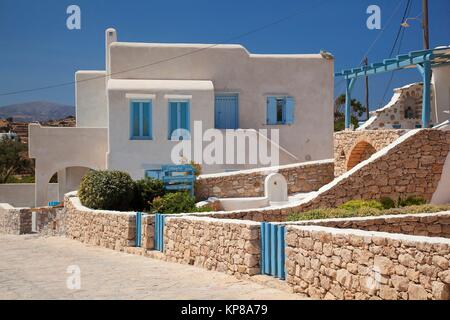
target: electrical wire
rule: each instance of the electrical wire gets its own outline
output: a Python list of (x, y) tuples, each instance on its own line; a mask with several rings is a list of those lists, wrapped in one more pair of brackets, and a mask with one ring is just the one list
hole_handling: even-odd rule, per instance
[(124, 73), (140, 69), (151, 67), (159, 64), (164, 63), (201, 52), (218, 46), (224, 44), (231, 42), (261, 31), (290, 19), (300, 14), (305, 13), (310, 10), (315, 9), (319, 7), (330, 0), (324, 0), (319, 2), (316, 6), (311, 7), (306, 11), (303, 8), (281, 18), (241, 34), (228, 38), (221, 42), (190, 51), (186, 53), (156, 61), (154, 62), (138, 66), (128, 69), (86, 79), (74, 81), (65, 82), (57, 84), (15, 91), (0, 93), (0, 96), (5, 96), (51, 89), (75, 84), (83, 82), (95, 80), (110, 77), (110, 76)]

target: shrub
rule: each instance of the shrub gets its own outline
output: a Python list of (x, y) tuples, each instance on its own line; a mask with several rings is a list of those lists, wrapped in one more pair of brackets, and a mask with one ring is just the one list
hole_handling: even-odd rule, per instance
[(390, 209), (396, 207), (395, 201), (388, 197), (384, 197), (380, 199), (380, 203), (381, 203), (384, 209)]
[(397, 206), (400, 207), (413, 206), (418, 205), (422, 205), (426, 204), (426, 200), (421, 197), (417, 196), (410, 196), (405, 199), (403, 199), (399, 198), (398, 201)]
[(187, 213), (195, 211), (195, 198), (187, 192), (173, 192), (163, 195), (165, 196), (155, 198), (152, 203), (151, 207), (153, 212), (170, 214), (177, 213)]
[(138, 211), (147, 211), (151, 209), (151, 204), (156, 197), (160, 197), (165, 194), (164, 185), (162, 181), (157, 179), (146, 177), (135, 182), (135, 191), (133, 204), (133, 208)]
[(366, 207), (362, 207), (354, 211), (337, 208), (323, 208), (292, 214), (288, 216), (288, 221), (314, 220), (317, 219), (343, 218), (352, 217), (376, 216), (383, 215), (410, 214), (427, 213), (432, 213), (450, 210), (450, 205), (436, 205), (424, 204), (426, 205), (421, 205), (387, 209), (388, 210), (379, 210), (375, 208)]
[(351, 200), (339, 206), (338, 208), (344, 209), (348, 210), (353, 211), (357, 210), (361, 208), (373, 208), (381, 210), (383, 209), (383, 205), (379, 202), (375, 200)]
[(82, 179), (78, 193), (81, 203), (85, 206), (93, 209), (116, 210), (131, 210), (135, 190), (134, 183), (129, 174), (124, 172), (111, 170), (97, 171), (90, 170)]

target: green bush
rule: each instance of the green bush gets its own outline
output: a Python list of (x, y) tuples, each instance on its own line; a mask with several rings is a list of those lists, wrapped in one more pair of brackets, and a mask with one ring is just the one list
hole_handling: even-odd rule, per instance
[(419, 205), (423, 205), (427, 203), (427, 201), (421, 197), (419, 196), (410, 196), (405, 199), (403, 199), (399, 198), (398, 201), (397, 206), (399, 207), (414, 206)]
[(208, 207), (198, 208), (195, 205), (195, 198), (187, 192), (172, 192), (164, 195), (165, 196), (155, 198), (151, 206), (153, 212), (158, 213), (172, 214), (177, 213), (203, 212), (212, 210)]
[(384, 197), (380, 199), (380, 203), (381, 203), (384, 209), (388, 209), (395, 208), (396, 206), (395, 201), (388, 197)]
[(423, 205), (419, 205), (397, 208), (393, 208), (385, 210), (380, 210), (375, 208), (363, 207), (353, 211), (340, 208), (323, 208), (292, 214), (288, 216), (288, 221), (314, 220), (317, 219), (343, 218), (352, 217), (376, 216), (383, 215), (410, 214), (427, 213), (432, 213), (450, 210), (450, 205), (434, 205), (427, 204)]
[(162, 181), (154, 178), (146, 177), (135, 182), (135, 193), (134, 197), (133, 206), (134, 210), (141, 211), (147, 211), (151, 209), (151, 204), (156, 197), (160, 197), (165, 194), (164, 185)]
[(129, 174), (124, 172), (111, 170), (97, 171), (90, 170), (82, 179), (78, 193), (81, 203), (85, 206), (93, 209), (114, 210), (131, 210), (135, 191), (135, 185)]
[(351, 200), (339, 206), (338, 208), (352, 211), (357, 210), (361, 208), (373, 208), (381, 210), (383, 209), (383, 205), (379, 202), (375, 200)]
[(187, 213), (192, 211), (195, 206), (195, 198), (191, 196), (188, 192), (173, 192), (163, 195), (165, 196), (154, 198), (152, 205), (152, 211), (154, 212), (170, 214), (177, 213)]

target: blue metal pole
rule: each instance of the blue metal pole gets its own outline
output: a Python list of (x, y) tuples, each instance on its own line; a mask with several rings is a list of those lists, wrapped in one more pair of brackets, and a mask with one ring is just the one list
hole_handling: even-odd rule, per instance
[(429, 128), (430, 126), (430, 102), (431, 96), (430, 92), (431, 88), (431, 65), (430, 61), (425, 61), (423, 64), (423, 70), (422, 74), (423, 78), (423, 94), (422, 101), (423, 99), (422, 106), (422, 124), (423, 128)]
[(277, 277), (280, 279), (285, 279), (285, 226), (280, 225), (278, 228), (278, 239), (277, 244), (278, 242), (278, 247), (277, 251), (278, 255), (277, 259), (278, 265), (277, 272), (278, 270)]
[(271, 270), (270, 274), (273, 276), (277, 276), (277, 225), (272, 224), (270, 225), (271, 237)]
[(266, 274), (270, 274), (270, 224), (267, 223), (265, 227), (265, 249), (264, 253), (265, 255), (264, 260), (265, 258), (265, 267), (264, 265), (265, 272)]
[(141, 245), (141, 223), (142, 213), (140, 212), (136, 212), (136, 222), (135, 220), (136, 227), (135, 244), (136, 247), (140, 247)]
[(261, 274), (265, 274), (265, 232), (265, 222), (261, 222), (260, 227), (260, 238), (261, 242), (260, 247), (260, 262)]
[(345, 111), (345, 127), (346, 129), (350, 128), (351, 120), (351, 91), (350, 84), (351, 86), (351, 81), (350, 79), (346, 79), (346, 92)]

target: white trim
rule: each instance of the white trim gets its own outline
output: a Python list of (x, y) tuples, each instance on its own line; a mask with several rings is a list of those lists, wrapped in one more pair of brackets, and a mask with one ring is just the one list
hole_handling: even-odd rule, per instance
[(129, 99), (155, 99), (156, 97), (156, 95), (154, 94), (148, 94), (130, 93), (126, 93), (126, 98)]
[(188, 100), (192, 99), (192, 95), (183, 95), (171, 94), (167, 94), (163, 96), (165, 97), (164, 98), (168, 100)]

